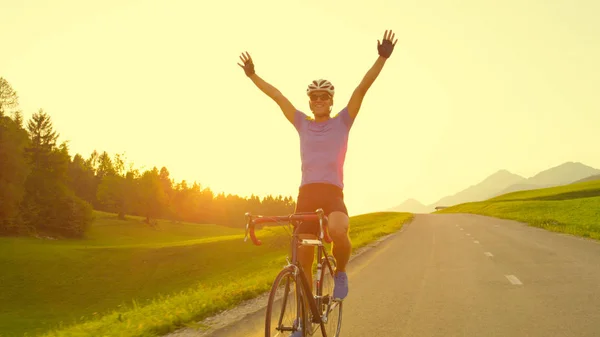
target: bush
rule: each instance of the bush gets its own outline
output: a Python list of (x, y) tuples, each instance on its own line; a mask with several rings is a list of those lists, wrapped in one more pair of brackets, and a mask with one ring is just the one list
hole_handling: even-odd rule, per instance
[(89, 227), (93, 220), (93, 208), (89, 203), (77, 197), (71, 190), (64, 188), (60, 200), (57, 200), (55, 208), (55, 216), (48, 225), (50, 225), (48, 229), (52, 232), (59, 234), (62, 236), (73, 238), (80, 238), (84, 237), (86, 231)]

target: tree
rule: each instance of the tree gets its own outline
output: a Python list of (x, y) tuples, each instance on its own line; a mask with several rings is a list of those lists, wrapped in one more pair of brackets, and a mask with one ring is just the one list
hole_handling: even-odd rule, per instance
[(267, 196), (262, 201), (254, 195), (248, 199), (222, 192), (217, 195), (210, 189), (195, 182), (191, 185), (186, 181), (176, 184), (167, 168), (147, 170), (142, 174), (130, 164), (127, 171), (124, 155), (118, 154), (111, 158), (106, 151), (99, 153), (95, 149), (87, 160), (78, 153), (71, 159), (67, 142), (57, 143), (59, 135), (54, 129), (50, 116), (41, 109), (31, 117), (24, 127), (23, 112), (19, 109), (18, 94), (5, 79), (0, 76), (0, 234), (24, 233), (28, 230), (70, 237), (82, 237), (93, 219), (93, 208), (118, 213), (123, 220), (126, 214), (145, 216), (147, 224), (160, 217), (167, 217), (185, 221), (205, 223), (209, 222), (233, 226), (243, 226), (243, 213), (247, 211), (265, 214), (285, 214), (293, 211), (295, 204), (291, 197)]
[(34, 167), (49, 173), (51, 166), (50, 157), (55, 147), (59, 135), (54, 131), (50, 116), (40, 109), (39, 112), (34, 114), (29, 121), (27, 127), (30, 139), (30, 145), (28, 149), (30, 160)]
[(51, 158), (58, 136), (54, 131), (49, 116), (41, 110), (32, 116), (27, 125), (29, 136), (29, 145), (26, 149), (27, 159), (32, 171), (25, 182), (25, 196), (23, 202), (22, 214), (26, 224), (31, 228), (35, 228), (50, 218), (49, 207), (54, 198), (53, 193), (56, 190), (55, 186), (56, 181), (51, 177), (53, 171), (51, 165), (52, 161)]
[(27, 132), (16, 122), (7, 117), (0, 117), (0, 206), (0, 233), (15, 233), (20, 230), (19, 211), (19, 206), (22, 201), (25, 194), (24, 185), (30, 169), (25, 157), (25, 150), (29, 144)]
[(109, 174), (104, 177), (98, 187), (97, 196), (99, 203), (103, 206), (103, 210), (114, 213), (117, 213), (119, 219), (124, 220), (126, 214), (124, 193), (125, 191), (125, 178), (116, 174)]
[(148, 170), (143, 173), (139, 181), (139, 188), (138, 193), (142, 215), (146, 217), (146, 223), (151, 224), (151, 219), (157, 219), (162, 216), (166, 205), (166, 197), (162, 188), (158, 170), (155, 166), (152, 170)]
[(86, 164), (90, 167), (91, 167), (95, 174), (98, 167), (98, 159), (99, 155), (97, 151), (95, 150), (89, 155), (91, 156), (87, 159)]
[(222, 225), (227, 222), (227, 218), (226, 197), (224, 193), (225, 192), (221, 192), (212, 200), (210, 210), (210, 222), (213, 223)]
[(128, 172), (129, 176), (129, 181), (127, 176), (124, 176), (124, 172), (125, 164), (124, 155), (116, 154), (112, 162), (105, 151), (99, 158), (100, 166), (100, 170), (103, 176), (97, 191), (97, 199), (106, 211), (117, 213), (119, 219), (124, 220), (126, 214), (130, 211), (129, 206), (129, 201), (132, 196), (130, 189), (135, 187), (131, 184), (134, 172)]
[(140, 209), (139, 186), (139, 180), (140, 174), (138, 170), (131, 167), (130, 168), (125, 175), (124, 186), (124, 191), (123, 195), (124, 199), (124, 209), (128, 212), (137, 215), (142, 214), (135, 211)]
[(172, 219), (173, 219), (174, 215), (174, 211), (172, 202), (174, 197), (173, 182), (170, 178), (170, 174), (166, 167), (162, 167), (159, 173), (159, 178), (162, 190), (164, 194), (165, 200), (164, 199), (165, 207), (165, 215)]
[(116, 174), (116, 171), (112, 160), (109, 155), (105, 150), (103, 153), (99, 155), (98, 160), (98, 166), (96, 171), (96, 175), (99, 185), (104, 177), (105, 176), (111, 174)]
[(94, 170), (89, 161), (84, 160), (80, 154), (76, 154), (70, 163), (69, 168), (69, 185), (78, 197), (86, 201), (91, 204), (96, 204), (96, 183)]
[(92, 174), (92, 181), (89, 187), (88, 195), (90, 196), (89, 199), (84, 199), (92, 204), (94, 208), (100, 209), (101, 206), (97, 199), (97, 193), (98, 187), (100, 182), (97, 177), (97, 173), (99, 164), (99, 156), (100, 156), (96, 150), (91, 153), (89, 158), (85, 160), (85, 167), (90, 169)]
[(261, 203), (259, 198), (253, 194), (252, 194), (250, 198), (246, 204), (246, 211), (244, 212), (249, 212), (253, 214), (258, 214), (260, 211)]
[(18, 97), (17, 93), (8, 82), (5, 78), (0, 77), (0, 117), (4, 117), (10, 113), (12, 114), (16, 112), (18, 108), (19, 103), (18, 102)]
[(207, 187), (201, 190), (201, 186), (194, 181), (194, 188), (197, 188), (198, 194), (196, 207), (198, 211), (198, 217), (197, 221), (207, 223), (205, 222), (210, 222), (212, 217), (214, 213), (213, 210), (218, 208), (218, 201), (211, 189)]
[(13, 114), (13, 119), (17, 125), (21, 128), (23, 128), (23, 116), (21, 111), (19, 110), (15, 110)]
[(52, 233), (70, 237), (82, 237), (92, 220), (92, 209), (90, 205), (76, 196), (74, 192), (69, 187), (69, 176), (68, 176), (70, 160), (67, 143), (56, 146), (58, 135), (53, 128), (50, 116), (41, 110), (33, 115), (27, 125), (29, 133), (30, 143), (26, 151), (31, 170), (25, 183), (25, 195), (21, 208), (21, 213), (26, 225), (39, 231)]

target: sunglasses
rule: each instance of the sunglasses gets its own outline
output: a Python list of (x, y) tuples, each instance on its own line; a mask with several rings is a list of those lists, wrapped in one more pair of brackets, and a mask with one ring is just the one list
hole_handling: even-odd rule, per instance
[(312, 94), (309, 96), (311, 101), (315, 101), (320, 98), (322, 102), (330, 99), (332, 97), (328, 94), (324, 93), (322, 94)]

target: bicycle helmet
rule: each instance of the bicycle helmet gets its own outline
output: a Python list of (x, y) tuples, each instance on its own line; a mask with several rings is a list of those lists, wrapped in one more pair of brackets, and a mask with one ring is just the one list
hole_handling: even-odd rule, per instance
[(335, 93), (335, 89), (331, 82), (327, 80), (323, 79), (318, 79), (320, 80), (315, 80), (311, 82), (308, 86), (307, 91), (307, 95), (310, 95), (312, 92), (317, 91), (326, 91), (333, 97)]

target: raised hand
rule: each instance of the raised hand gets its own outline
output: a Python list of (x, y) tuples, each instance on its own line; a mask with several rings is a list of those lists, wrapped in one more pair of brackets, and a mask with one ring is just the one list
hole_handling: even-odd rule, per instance
[(385, 58), (389, 58), (393, 51), (395, 44), (396, 46), (397, 39), (392, 43), (393, 38), (394, 40), (395, 34), (390, 30), (391, 31), (386, 30), (384, 34), (383, 40), (382, 44), (378, 39), (378, 51), (379, 55)]
[(248, 77), (254, 74), (255, 73), (253, 61), (248, 52), (245, 53), (247, 54), (242, 53), (240, 57), (243, 63), (243, 65), (239, 63), (237, 64), (241, 67), (242, 67), (245, 73)]

